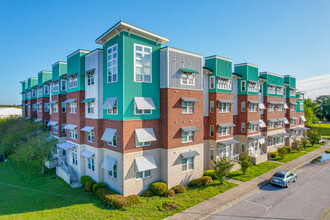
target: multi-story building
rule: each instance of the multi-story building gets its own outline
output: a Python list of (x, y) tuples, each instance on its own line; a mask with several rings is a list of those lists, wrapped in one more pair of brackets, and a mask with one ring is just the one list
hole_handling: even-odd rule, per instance
[(52, 72), (48, 71), (40, 71), (38, 74), (38, 78), (37, 97), (37, 103), (36, 101), (35, 106), (37, 113), (37, 117), (36, 121), (42, 121), (48, 124), (50, 118), (49, 113), (49, 107), (50, 87), (50, 83), (52, 80)]
[[(192, 179), (202, 176), (203, 170), (211, 168), (211, 161), (225, 157), (234, 161), (238, 160), (240, 154), (247, 153), (257, 164), (267, 160), (267, 153), (275, 150), (279, 147), (291, 144), (288, 137), (291, 133), (294, 138), (305, 134), (303, 108), (304, 93), (296, 93), (295, 77), (283, 76), (267, 72), (259, 73), (259, 67), (250, 63), (236, 64), (233, 72), (231, 59), (218, 56), (205, 57), (205, 63), (203, 67), (203, 55), (171, 47), (161, 47), (170, 40), (159, 35), (124, 22), (119, 22), (95, 40), (103, 47), (92, 51), (78, 50), (69, 55), (66, 62), (59, 61), (52, 66), (52, 72), (39, 72), (39, 80), (32, 78), (22, 82), (22, 94), (23, 116), (41, 119), (47, 121), (53, 136), (59, 139), (57, 155), (58, 164), (56, 168), (57, 174), (69, 183), (79, 182), (79, 176), (88, 175), (98, 182), (105, 182), (110, 188), (124, 195), (139, 194), (155, 181), (166, 181), (169, 187), (179, 184), (186, 184)], [(37, 103), (49, 109), (49, 116), (37, 113)], [(36, 106), (34, 112), (32, 106)]]

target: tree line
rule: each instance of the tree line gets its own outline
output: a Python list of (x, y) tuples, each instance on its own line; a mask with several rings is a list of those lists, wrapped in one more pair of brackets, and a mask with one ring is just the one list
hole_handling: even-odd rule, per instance
[(304, 107), (305, 117), (307, 121), (305, 125), (309, 126), (313, 124), (319, 123), (319, 121), (330, 121), (330, 95), (320, 95), (322, 96), (318, 96), (313, 102), (310, 98), (304, 100)]

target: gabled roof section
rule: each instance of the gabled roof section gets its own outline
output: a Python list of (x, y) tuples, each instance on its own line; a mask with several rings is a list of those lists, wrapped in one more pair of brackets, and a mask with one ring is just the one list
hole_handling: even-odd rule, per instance
[(122, 31), (126, 31), (129, 33), (137, 34), (151, 40), (161, 44), (165, 44), (165, 43), (169, 42), (169, 39), (151, 32), (128, 23), (123, 21), (120, 21), (112, 27), (107, 31), (99, 37), (96, 39), (96, 43), (103, 45), (112, 38), (118, 34)]

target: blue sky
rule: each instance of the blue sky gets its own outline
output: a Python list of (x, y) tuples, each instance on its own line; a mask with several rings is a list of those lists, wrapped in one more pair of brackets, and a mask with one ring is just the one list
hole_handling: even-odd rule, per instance
[(280, 74), (295, 74), (299, 81), (311, 77), (330, 73), (330, 1), (324, 0), (313, 1), (295, 0), (264, 1), (260, 0), (204, 1), (187, 0), (173, 1), (86, 1), (36, 0), (30, 1), (0, 0), (0, 47), (2, 51), (0, 55), (0, 104), (19, 104), (21, 99), (19, 93), (21, 89), (20, 81), (36, 75), (40, 70), (51, 70), (51, 65), (59, 60), (66, 60), (66, 56), (77, 49), (87, 49), (91, 50), (102, 46), (95, 44), (95, 39), (120, 20), (125, 21), (166, 37), (171, 40), (167, 45), (187, 50), (208, 56), (215, 54), (233, 59), (233, 63), (248, 62), (259, 65), (261, 71), (268, 71)]

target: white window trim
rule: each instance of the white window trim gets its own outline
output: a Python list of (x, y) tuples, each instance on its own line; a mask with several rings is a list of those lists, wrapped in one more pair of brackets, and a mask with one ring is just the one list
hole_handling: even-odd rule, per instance
[[(180, 81), (181, 85), (191, 86), (195, 86), (195, 74), (191, 73), (185, 73), (181, 72), (181, 76)], [(187, 83), (184, 83), (183, 80), (183, 76), (182, 78), (183, 74), (187, 75)], [(193, 77), (192, 84), (188, 83), (189, 81), (188, 82), (189, 76), (192, 76)]]
[[(87, 132), (87, 141), (91, 143), (94, 143), (95, 141), (95, 132), (93, 128), (90, 132)], [(92, 134), (94, 135), (91, 135)]]
[[(182, 109), (182, 114), (194, 114), (194, 105), (195, 103), (191, 101), (182, 101), (182, 105), (181, 103)], [(188, 112), (183, 112), (184, 106), (183, 108), (183, 103), (187, 103), (186, 107), (187, 111)], [(189, 104), (191, 104), (192, 102), (192, 106), (189, 106)], [(190, 112), (187, 110), (191, 109), (191, 112)]]
[[(119, 82), (118, 81), (118, 50), (119, 52), (118, 44), (114, 44), (114, 45), (108, 47), (107, 50), (107, 64), (106, 62), (107, 68), (107, 83), (111, 83)], [(108, 76), (109, 70), (109, 66), (108, 62), (109, 64), (108, 56), (109, 56), (108, 52), (110, 48), (114, 49), (112, 48), (117, 47), (116, 58), (116, 74), (111, 74), (114, 75), (116, 75), (117, 77), (116, 76), (116, 81), (113, 80), (113, 75), (112, 77), (112, 81), (110, 82), (109, 79), (109, 74)], [(115, 59), (111, 59), (112, 63), (114, 60)], [(114, 67), (114, 65), (111, 66)], [(113, 53), (112, 54), (113, 56)]]
[[(61, 91), (67, 91), (67, 85), (68, 87), (67, 82), (67, 80), (63, 79), (61, 79), (61, 83), (60, 88), (61, 86)], [(62, 82), (64, 82), (65, 86), (65, 90), (62, 90)]]
[(246, 133), (245, 123), (243, 121), (241, 124), (241, 133)]
[[(114, 108), (110, 109), (107, 109), (107, 115), (118, 115), (118, 104), (118, 99), (117, 99), (114, 106), (113, 107), (115, 106), (116, 104), (117, 112), (117, 113), (113, 114), (115, 113), (113, 113), (109, 113), (109, 110), (112, 110), (112, 112), (113, 112), (113, 109)], [(135, 110), (135, 105), (134, 107), (134, 112)]]
[[(152, 54), (153, 52), (152, 47), (146, 46), (147, 45), (138, 44), (134, 43), (134, 61), (133, 59), (134, 65), (134, 73), (133, 78), (134, 76), (134, 82), (143, 83), (152, 83), (152, 72), (153, 74), (152, 67)], [(144, 55), (144, 48), (149, 48), (150, 50), (150, 80), (149, 82), (145, 81), (144, 80), (144, 72), (142, 75), (142, 81), (136, 81), (136, 46), (141, 46), (142, 48), (142, 52)]]
[[(215, 76), (210, 76), (210, 89), (215, 89), (215, 83), (216, 85), (215, 80)], [(213, 81), (213, 87), (211, 86), (212, 84), (212, 79)]]
[[(182, 167), (182, 172), (186, 172), (194, 170), (195, 164), (195, 158), (193, 157), (188, 157), (190, 158), (182, 158), (182, 163), (181, 161)], [(189, 163), (189, 159), (192, 158), (192, 163)], [(183, 171), (183, 166), (186, 165), (186, 169), (184, 170)], [(183, 160), (186, 159), (186, 160), (187, 161), (184, 165)], [(189, 168), (189, 164), (192, 164), (192, 168)]]
[[(108, 145), (112, 147), (117, 147), (118, 143), (117, 140), (118, 142), (117, 135), (117, 131), (114, 135), (112, 141), (111, 139), (111, 143), (109, 140)], [(116, 145), (113, 144), (114, 140), (113, 142), (114, 138), (116, 141)]]
[[(210, 136), (213, 137), (214, 137), (214, 125), (210, 125)], [(212, 131), (213, 129), (213, 136), (212, 134), (211, 130)]]
[(145, 109), (141, 110), (143, 112), (141, 113), (137, 113), (136, 111), (137, 107), (135, 101), (134, 104), (134, 115), (151, 115), (152, 114), (152, 110), (150, 108), (150, 113), (144, 113), (146, 112), (144, 111), (149, 109)]
[[(214, 105), (214, 101), (210, 101), (210, 113), (214, 113), (215, 106)], [(212, 106), (211, 104), (212, 102)]]
[[(246, 80), (241, 80), (241, 92), (246, 92)], [(244, 87), (245, 89), (243, 91), (242, 87), (243, 89), (242, 83), (243, 85), (243, 81), (245, 85)]]

